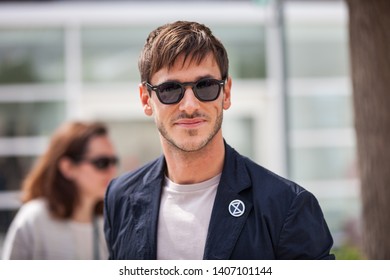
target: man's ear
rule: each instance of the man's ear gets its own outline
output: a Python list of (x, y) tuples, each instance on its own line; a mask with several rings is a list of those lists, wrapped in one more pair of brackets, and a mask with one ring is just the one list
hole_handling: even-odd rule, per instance
[(230, 108), (231, 104), (231, 92), (232, 80), (230, 76), (228, 77), (223, 89), (223, 109), (226, 110)]
[(152, 116), (153, 112), (152, 108), (150, 104), (150, 96), (146, 86), (141, 83), (139, 86), (139, 91), (141, 103), (143, 107), (144, 113), (148, 116)]

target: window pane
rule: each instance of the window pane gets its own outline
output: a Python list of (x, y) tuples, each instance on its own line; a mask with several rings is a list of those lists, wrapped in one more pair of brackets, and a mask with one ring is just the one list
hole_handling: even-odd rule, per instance
[(0, 29), (0, 84), (26, 83), (49, 82), (58, 82), (64, 80), (64, 35), (62, 29)]
[(349, 72), (348, 51), (348, 40), (347, 29), (345, 26), (333, 25), (306, 24), (304, 25), (291, 25), (287, 27), (288, 63), (288, 69), (290, 77), (324, 77), (347, 76)]
[(45, 134), (44, 135), (51, 134), (54, 129), (61, 123), (65, 116), (65, 102), (35, 102), (33, 103), (0, 103), (0, 137), (32, 136)]
[(106, 122), (109, 128), (109, 133), (114, 143), (117, 152), (120, 157), (120, 168), (119, 172), (126, 172), (142, 165), (152, 160), (161, 155), (161, 147), (157, 129), (154, 122), (150, 119), (138, 120), (135, 119), (127, 121), (117, 121), (107, 120)]
[(265, 33), (264, 26), (259, 25), (255, 26), (238, 26), (218, 26), (212, 27), (214, 33), (222, 42), (224, 44), (229, 56), (230, 69), (229, 70), (231, 75), (235, 78), (256, 78), (260, 79), (266, 77), (265, 44)]
[(136, 80), (140, 80), (139, 76), (137, 60), (149, 31), (153, 28), (145, 27), (138, 27), (130, 26), (132, 27), (100, 28), (86, 28), (82, 29), (82, 55), (83, 79), (88, 82), (106, 82)]
[[(359, 218), (359, 213), (361, 213), (360, 205), (359, 200), (355, 197), (337, 197), (329, 198), (331, 197), (326, 197), (321, 199), (321, 206), (324, 212), (328, 225), (333, 233), (342, 233), (347, 235), (352, 233), (350, 232), (344, 232), (350, 230), (351, 230), (350, 226), (359, 226), (355, 224)], [(337, 235), (333, 237), (335, 238), (335, 243), (341, 243), (337, 241)], [(344, 190), (342, 189), (346, 186), (340, 185), (340, 190)]]
[(2, 254), (3, 244), (5, 237), (6, 234), (11, 223), (17, 212), (17, 210), (6, 210), (0, 209), (0, 257)]
[(224, 121), (222, 126), (224, 137), (229, 145), (233, 147), (242, 154), (250, 158), (254, 158), (254, 145), (253, 141), (254, 137), (254, 119), (250, 117), (234, 117), (236, 118), (225, 116)]
[(290, 113), (289, 124), (292, 129), (309, 129), (332, 128), (342, 128), (351, 127), (353, 124), (352, 115), (351, 96), (343, 95), (315, 95), (313, 96), (291, 96), (289, 101), (290, 107)]
[(291, 151), (291, 170), (293, 179), (298, 181), (307, 180), (329, 180), (346, 179), (355, 177), (355, 155), (354, 148), (340, 147), (324, 147), (322, 148), (293, 148)]
[(23, 157), (17, 156), (19, 157), (0, 157), (0, 195), (1, 191), (5, 191), (20, 190), (21, 184), (22, 181), (31, 167), (36, 157)]

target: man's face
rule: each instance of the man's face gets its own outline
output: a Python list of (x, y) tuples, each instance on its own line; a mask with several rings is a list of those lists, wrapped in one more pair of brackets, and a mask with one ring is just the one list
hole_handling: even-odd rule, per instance
[[(191, 152), (200, 150), (217, 137), (222, 138), (221, 128), (223, 116), (223, 109), (227, 110), (230, 106), (230, 95), (231, 81), (229, 77), (216, 100), (208, 102), (203, 102), (197, 99), (192, 90), (191, 86), (186, 87), (185, 93), (183, 99), (177, 104), (166, 105), (161, 103), (153, 90), (150, 96), (145, 85), (140, 87), (140, 95), (145, 114), (154, 117), (163, 145), (167, 145), (172, 148), (187, 152)], [(187, 59), (183, 65), (183, 56), (179, 57), (173, 66), (169, 70), (166, 66), (154, 74), (149, 82), (154, 86), (169, 81), (174, 81), (182, 83), (189, 82), (195, 82), (203, 78), (222, 79), (219, 68), (213, 56), (210, 54), (199, 64), (195, 61)]]

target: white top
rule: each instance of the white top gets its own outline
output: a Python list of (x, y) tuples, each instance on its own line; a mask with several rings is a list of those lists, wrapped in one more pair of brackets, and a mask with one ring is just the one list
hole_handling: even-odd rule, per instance
[(165, 177), (161, 200), (158, 225), (157, 248), (157, 259), (161, 260), (166, 259), (174, 260), (185, 259), (190, 260), (203, 259), (205, 244), (213, 205), (221, 174), (209, 180), (195, 184), (182, 185), (176, 184)]
[[(6, 236), (3, 251), (2, 259), (17, 259), (62, 260), (93, 259), (93, 223), (80, 223), (68, 220), (61, 220), (55, 219), (51, 216), (43, 199), (35, 199), (23, 205), (12, 222)], [(100, 259), (108, 259), (108, 253), (104, 237), (103, 228), (103, 217), (98, 219), (99, 237), (99, 251)]]

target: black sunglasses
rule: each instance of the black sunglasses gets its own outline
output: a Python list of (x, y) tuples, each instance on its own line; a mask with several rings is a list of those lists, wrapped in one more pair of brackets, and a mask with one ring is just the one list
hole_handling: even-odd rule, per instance
[(112, 157), (106, 156), (99, 156), (101, 157), (91, 158), (82, 158), (78, 161), (82, 161), (87, 162), (93, 165), (96, 169), (101, 170), (105, 170), (109, 168), (118, 164), (119, 163), (119, 159), (117, 157), (113, 156)]
[(175, 104), (179, 102), (184, 96), (185, 88), (190, 85), (197, 99), (204, 102), (216, 100), (220, 94), (221, 88), (225, 84), (225, 80), (220, 80), (208, 78), (194, 82), (188, 82), (184, 83), (174, 82), (166, 82), (156, 86), (154, 86), (147, 82), (145, 83), (149, 90), (155, 91), (160, 102), (167, 105), (171, 104)]

